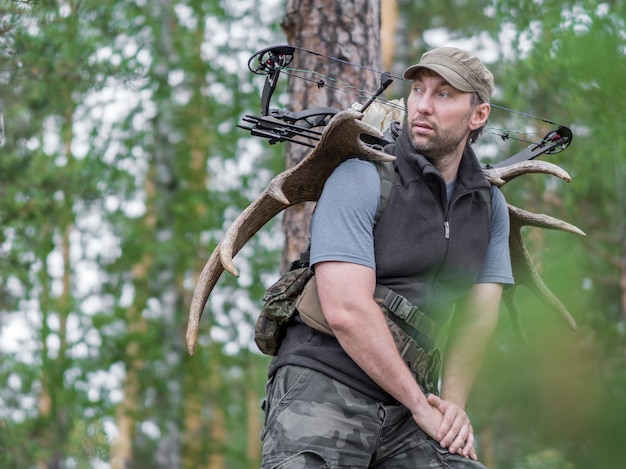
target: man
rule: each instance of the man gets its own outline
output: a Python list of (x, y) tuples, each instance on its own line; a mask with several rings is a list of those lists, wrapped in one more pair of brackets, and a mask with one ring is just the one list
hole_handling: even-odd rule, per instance
[[(399, 139), (384, 149), (397, 157), (391, 195), (378, 223), (374, 222), (381, 191), (379, 174), (372, 163), (352, 158), (338, 167), (328, 179), (311, 223), (311, 265), (314, 270), (321, 309), (334, 335), (325, 334), (307, 326), (297, 314), (289, 325), (277, 356), (270, 366), (263, 434), (263, 468), (388, 468), (485, 467), (476, 461), (472, 424), (464, 410), (488, 340), (495, 328), (503, 284), (513, 283), (508, 250), (508, 213), (502, 193), (488, 184), (468, 141), (476, 139), (489, 117), (494, 78), (478, 59), (459, 49), (445, 47), (425, 53), (419, 63), (408, 68), (403, 75), (413, 83), (407, 102), (407, 119)], [(433, 349), (437, 331), (455, 311), (441, 377), (441, 397), (423, 392), (434, 385), (425, 368), (438, 370)], [(413, 352), (403, 356), (395, 337), (404, 330), (411, 332)], [(419, 308), (404, 309), (411, 312), (399, 323), (394, 305), (408, 301)]]

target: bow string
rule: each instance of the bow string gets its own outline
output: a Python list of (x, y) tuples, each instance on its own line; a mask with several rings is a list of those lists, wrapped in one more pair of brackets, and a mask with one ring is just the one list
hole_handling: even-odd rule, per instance
[[(394, 80), (410, 83), (410, 80), (339, 58), (291, 45), (276, 45), (258, 51), (248, 60), (248, 67), (251, 72), (258, 75), (266, 75), (261, 98), (261, 116), (245, 114), (239, 127), (251, 132), (251, 135), (267, 139), (270, 144), (288, 141), (313, 148), (322, 134), (321, 130), (340, 109), (329, 107), (318, 107), (295, 112), (270, 107), (270, 103), (277, 86), (281, 74), (297, 79), (303, 80), (321, 89), (329, 89), (352, 95), (359, 101), (368, 100), (358, 111), (363, 112), (374, 102), (406, 112), (405, 107), (384, 98), (382, 94)], [(566, 126), (550, 120), (490, 103), (492, 107), (526, 119), (531, 119), (548, 125), (553, 128), (547, 132), (513, 130), (486, 126), (484, 132), (495, 136), (503, 141), (514, 140), (528, 145), (513, 156), (486, 167), (503, 167), (520, 161), (531, 160), (543, 154), (554, 154), (565, 150), (571, 142), (573, 137), (571, 130)], [(357, 68), (378, 75), (380, 84), (377, 90), (372, 92), (345, 81), (340, 77), (333, 77), (297, 64), (293, 61), (299, 53), (309, 54), (344, 65)], [(401, 130), (401, 123), (395, 121), (382, 139), (368, 139), (365, 143), (383, 146), (397, 138)]]

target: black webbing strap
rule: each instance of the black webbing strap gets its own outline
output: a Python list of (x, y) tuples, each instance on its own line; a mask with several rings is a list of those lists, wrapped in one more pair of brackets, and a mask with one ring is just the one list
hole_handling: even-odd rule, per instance
[(375, 164), (379, 175), (380, 185), (380, 196), (376, 214), (374, 218), (374, 227), (376, 226), (384, 210), (388, 203), (390, 198), (395, 177), (395, 167), (393, 161), (377, 162)]
[[(376, 226), (390, 198), (391, 193), (395, 177), (395, 167), (392, 161), (376, 161), (375, 164), (379, 176), (380, 186), (380, 196), (379, 201), (373, 222), (373, 226)], [(306, 250), (300, 254), (299, 262), (299, 266), (305, 266), (309, 264), (310, 258), (310, 251), (311, 245), (310, 242)]]
[(381, 285), (377, 285), (373, 296), (392, 313), (391, 319), (408, 334), (425, 350), (430, 350), (434, 347), (440, 328), (437, 322), (426, 315), (402, 296)]

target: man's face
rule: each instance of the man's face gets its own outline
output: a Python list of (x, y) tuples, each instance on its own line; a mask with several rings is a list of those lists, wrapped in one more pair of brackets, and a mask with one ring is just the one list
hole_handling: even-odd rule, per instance
[(465, 145), (466, 140), (472, 128), (473, 109), (471, 103), (473, 94), (460, 91), (452, 86), (439, 75), (428, 70), (421, 70), (413, 81), (412, 89), (407, 100), (407, 114), (409, 135), (414, 148), (432, 161), (437, 161), (461, 148), (461, 152)]

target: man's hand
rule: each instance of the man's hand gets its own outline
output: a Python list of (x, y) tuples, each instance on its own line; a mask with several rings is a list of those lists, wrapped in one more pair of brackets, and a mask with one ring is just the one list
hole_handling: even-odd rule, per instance
[(433, 394), (428, 394), (427, 399), (428, 403), (437, 409), (444, 415), (440, 425), (436, 431), (434, 438), (438, 441), (443, 448), (447, 448), (453, 454), (459, 454), (472, 459), (477, 460), (477, 456), (474, 447), (474, 438), (472, 425), (466, 412), (460, 407), (452, 402), (446, 401)]
[(438, 408), (432, 405), (427, 401), (425, 399), (424, 404), (411, 411), (414, 420), (421, 429), (432, 438), (438, 441), (441, 439), (437, 437), (438, 429), (442, 427), (444, 415)]

